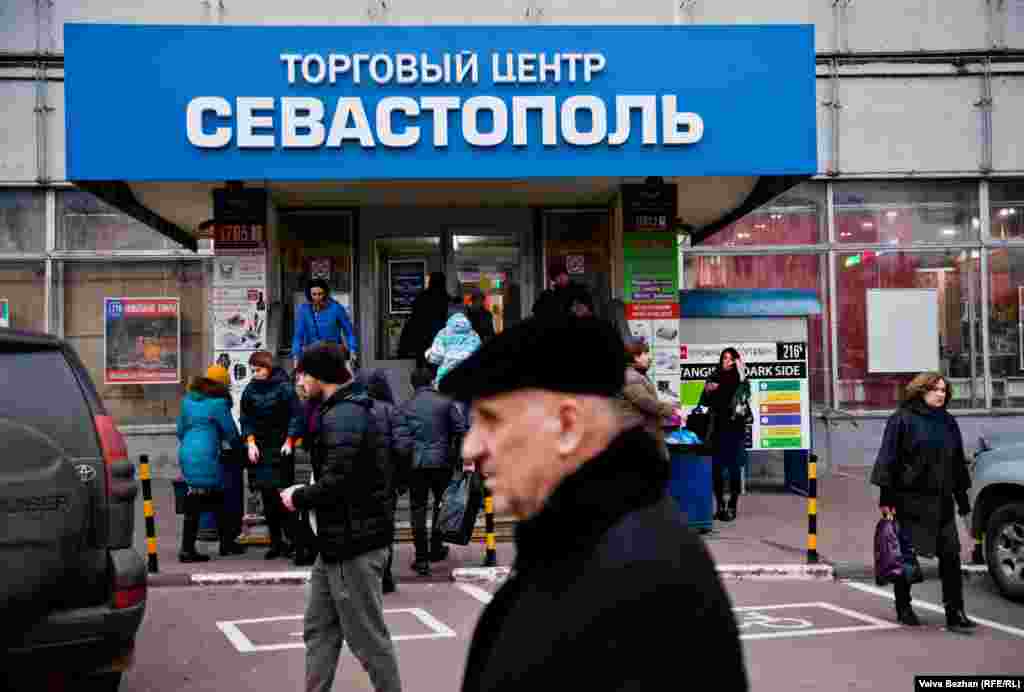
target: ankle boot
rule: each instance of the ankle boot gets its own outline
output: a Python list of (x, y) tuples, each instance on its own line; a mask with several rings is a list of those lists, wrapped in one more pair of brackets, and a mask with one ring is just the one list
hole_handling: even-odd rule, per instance
[(969, 631), (976, 627), (976, 624), (967, 617), (962, 606), (952, 607), (946, 606), (946, 618), (947, 628), (953, 631)]
[(729, 502), (726, 512), (727, 517), (726, 521), (734, 521), (737, 516), (737, 512), (738, 498), (735, 496), (731, 496)]
[(920, 626), (920, 621), (915, 612), (910, 605), (903, 605), (901, 606), (897, 606), (897, 619), (900, 624), (913, 627)]

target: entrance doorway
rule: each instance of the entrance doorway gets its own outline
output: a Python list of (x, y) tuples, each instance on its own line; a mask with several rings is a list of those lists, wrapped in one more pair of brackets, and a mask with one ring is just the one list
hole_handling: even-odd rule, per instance
[(492, 314), (497, 334), (529, 315), (535, 291), (531, 268), (535, 260), (533, 213), (528, 209), (406, 209), (365, 209), (360, 214), (360, 246), (365, 260), (360, 271), (360, 315), (365, 334), (362, 340), (366, 356), (362, 366), (388, 370), (396, 397), (404, 398), (412, 392), (408, 377), (416, 363), (411, 357), (400, 357), (399, 349), (402, 333), (411, 318), (413, 301), (428, 286), (431, 273), (443, 272), (451, 307), (469, 306), (476, 291), (482, 295), (485, 308)]

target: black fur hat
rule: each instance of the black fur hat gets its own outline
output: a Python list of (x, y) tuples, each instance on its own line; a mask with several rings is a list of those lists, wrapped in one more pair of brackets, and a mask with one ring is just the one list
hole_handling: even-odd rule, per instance
[(624, 343), (620, 334), (609, 321), (594, 317), (575, 317), (570, 315), (547, 318), (532, 317), (509, 328), (490, 340), (443, 378), (439, 384), (442, 392), (462, 401), (498, 395), (521, 389), (540, 389), (559, 392), (615, 397), (620, 393), (624, 385)]

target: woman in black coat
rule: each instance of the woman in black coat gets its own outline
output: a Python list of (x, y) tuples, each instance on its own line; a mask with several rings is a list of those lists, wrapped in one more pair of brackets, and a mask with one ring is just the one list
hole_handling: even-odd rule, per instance
[[(737, 514), (738, 499), (741, 489), (741, 469), (746, 453), (746, 416), (738, 413), (736, 406), (737, 394), (743, 386), (750, 387), (746, 382), (744, 366), (740, 355), (735, 348), (725, 348), (720, 355), (719, 365), (707, 380), (701, 403), (710, 409), (712, 418), (711, 443), (713, 458), (713, 485), (716, 502), (716, 511), (714, 518), (719, 521), (734, 521)], [(730, 498), (726, 505), (724, 471), (729, 473)]]
[[(968, 629), (975, 626), (964, 614), (959, 538), (954, 503), (963, 517), (971, 512), (966, 489), (970, 488), (970, 478), (960, 428), (946, 407), (952, 396), (951, 387), (941, 374), (930, 372), (919, 375), (908, 385), (903, 404), (889, 419), (870, 481), (880, 487), (880, 506), (883, 516), (894, 514), (898, 522), (901, 548), (906, 565), (912, 564), (914, 551), (928, 557), (938, 557), (947, 624), (950, 629)], [(910, 581), (905, 577), (894, 583), (897, 618), (904, 625), (915, 626), (921, 624), (911, 606)]]
[(280, 500), (279, 491), (294, 484), (295, 466), (293, 451), (298, 440), (305, 432), (301, 406), (292, 381), (283, 369), (274, 367), (273, 357), (269, 352), (261, 351), (252, 354), (249, 363), (253, 370), (253, 378), (243, 391), (240, 409), (241, 433), (248, 446), (248, 470), (250, 489), (260, 492), (272, 545), (266, 556), (267, 560), (292, 554), (292, 549), (285, 544), (282, 533), (283, 528), (294, 541), (295, 535), (295, 516), (286, 511)]
[(446, 276), (443, 272), (430, 273), (429, 284), (414, 300), (411, 314), (400, 335), (398, 352), (399, 358), (415, 358), (417, 368), (426, 366), (425, 352), (430, 348), (437, 333), (445, 327), (449, 314), (449, 308), (453, 298), (447, 293)]

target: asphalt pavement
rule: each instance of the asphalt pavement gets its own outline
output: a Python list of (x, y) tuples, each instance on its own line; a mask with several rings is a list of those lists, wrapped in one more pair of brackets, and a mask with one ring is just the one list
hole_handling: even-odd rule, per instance
[[(946, 631), (937, 582), (930, 581), (914, 588), (915, 604), (924, 626), (912, 629), (896, 625), (891, 592), (868, 583), (826, 580), (726, 580), (742, 633), (752, 690), (912, 690), (914, 674), (1024, 674), (1024, 606), (1000, 599), (986, 576), (977, 576), (967, 581), (967, 612), (982, 624), (970, 636)], [(152, 590), (134, 667), (126, 676), (121, 692), (245, 689), (261, 692), (302, 689), (304, 668), (301, 619), (305, 598), (303, 585), (244, 587), (230, 586), (161, 588)], [(385, 598), (386, 618), (396, 643), (405, 690), (446, 692), (458, 689), (472, 631), (496, 584), (409, 583)], [(344, 653), (335, 685), (336, 690), (371, 690), (368, 678), (349, 652)], [(670, 669), (680, 662), (665, 662), (667, 679), (683, 679), (687, 672)], [(673, 637), (680, 623), (665, 623), (659, 630)]]

